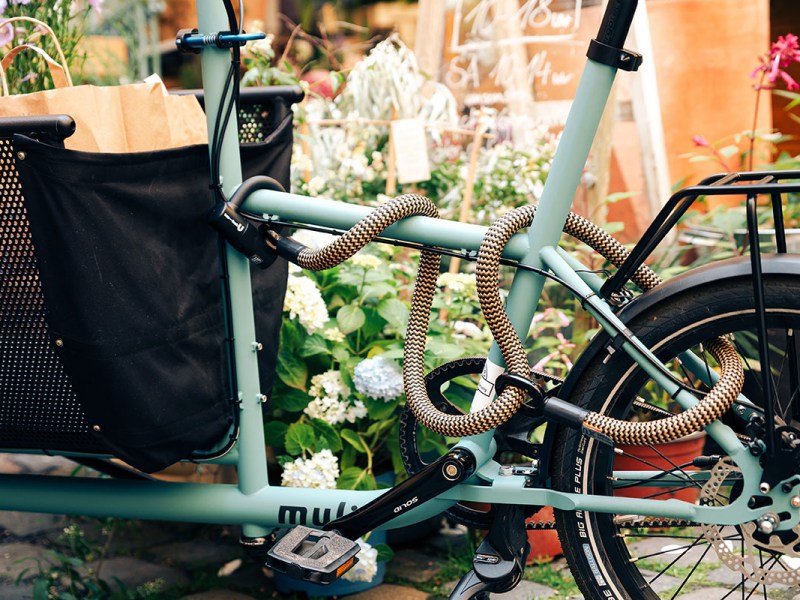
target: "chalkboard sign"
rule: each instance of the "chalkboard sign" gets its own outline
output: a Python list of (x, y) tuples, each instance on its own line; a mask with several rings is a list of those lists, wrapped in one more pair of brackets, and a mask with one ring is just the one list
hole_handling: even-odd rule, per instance
[(587, 43), (599, 23), (599, 2), (583, 0), (454, 0), (446, 12), (445, 44), (443, 50), (442, 80), (465, 106), (491, 106), (497, 108), (509, 108), (512, 113), (527, 112), (535, 102), (569, 100), (573, 98), (585, 59)]

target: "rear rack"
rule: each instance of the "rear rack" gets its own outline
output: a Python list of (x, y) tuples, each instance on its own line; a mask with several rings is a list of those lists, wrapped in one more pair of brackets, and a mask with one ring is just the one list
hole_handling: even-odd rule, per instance
[[(614, 299), (656, 247), (675, 226), (690, 206), (701, 196), (746, 195), (747, 236), (745, 242), (749, 247), (758, 333), (759, 355), (762, 377), (762, 387), (765, 399), (773, 398), (773, 384), (769, 362), (769, 351), (766, 320), (764, 286), (762, 271), (761, 252), (757, 215), (757, 197), (765, 195), (769, 196), (772, 208), (777, 254), (787, 254), (786, 235), (783, 216), (782, 195), (800, 192), (800, 170), (790, 171), (766, 171), (718, 174), (706, 178), (698, 185), (685, 188), (674, 194), (659, 213), (618, 270), (600, 288), (600, 295), (607, 299)], [(766, 453), (769, 458), (776, 456), (779, 444), (773, 428), (772, 435), (766, 435)], [(765, 400), (765, 423), (773, 423), (775, 418), (773, 403)], [(789, 345), (790, 361), (797, 365), (797, 351), (794, 345)], [(797, 388), (799, 382), (793, 381), (792, 385)]]
[[(770, 195), (775, 225), (776, 247), (778, 253), (786, 253), (786, 241), (781, 199), (781, 195), (792, 192), (800, 192), (800, 181), (793, 183), (781, 183), (790, 180), (800, 180), (800, 171), (757, 171), (759, 172), (725, 173), (713, 175), (701, 181), (698, 185), (685, 188), (675, 193), (668, 201), (645, 232), (628, 257), (614, 274), (601, 286), (600, 293), (605, 299), (611, 299), (621, 290), (656, 247), (676, 225), (691, 205), (702, 196), (747, 195), (748, 219), (748, 240), (757, 240), (757, 223), (750, 223), (749, 213), (755, 210), (756, 198), (761, 195)], [(751, 243), (751, 252), (755, 246)]]

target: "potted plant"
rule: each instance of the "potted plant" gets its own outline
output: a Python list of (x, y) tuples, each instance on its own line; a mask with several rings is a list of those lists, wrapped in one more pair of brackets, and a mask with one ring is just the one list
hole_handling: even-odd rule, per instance
[[(789, 137), (771, 130), (765, 131), (756, 129), (758, 109), (763, 92), (768, 91), (790, 99), (785, 110), (793, 110), (800, 102), (800, 96), (796, 92), (800, 86), (785, 70), (793, 63), (800, 63), (800, 43), (794, 34), (786, 34), (772, 44), (769, 52), (759, 58), (759, 65), (750, 73), (755, 82), (756, 101), (752, 128), (747, 131), (737, 133), (716, 142), (710, 142), (702, 135), (694, 135), (692, 140), (698, 151), (685, 155), (691, 162), (712, 161), (726, 172), (751, 171), (755, 168), (766, 170), (791, 170), (800, 168), (800, 159), (778, 151), (778, 145)], [(746, 219), (743, 205), (745, 198), (740, 195), (728, 196), (710, 196), (703, 199), (707, 214), (692, 212), (687, 219), (688, 225), (683, 231), (680, 239), (683, 243), (696, 245), (707, 250), (700, 251), (701, 256), (726, 251), (740, 255), (746, 238)], [(795, 195), (789, 195), (784, 206), (784, 217), (789, 251), (800, 252), (800, 199)], [(760, 238), (766, 248), (774, 247), (774, 234), (771, 209), (759, 211)], [(781, 84), (785, 85), (787, 90), (774, 89)]]

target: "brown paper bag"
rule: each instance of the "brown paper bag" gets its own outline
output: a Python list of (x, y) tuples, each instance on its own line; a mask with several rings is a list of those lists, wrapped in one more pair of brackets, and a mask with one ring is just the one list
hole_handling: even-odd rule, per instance
[(104, 87), (84, 85), (0, 98), (0, 116), (27, 116), (51, 114), (67, 114), (74, 118), (77, 126), (75, 134), (65, 141), (65, 147), (76, 150), (115, 153), (151, 151), (207, 142), (206, 120), (202, 108), (193, 96), (172, 97), (166, 93), (161, 83), (141, 83), (121, 86)]
[[(65, 59), (56, 39), (61, 64), (46, 55), (41, 49), (28, 43), (12, 49), (0, 63), (0, 77), (4, 77), (4, 70), (19, 52), (26, 50), (44, 55), (57, 89), (0, 98), (0, 117), (14, 117), (53, 114), (67, 114), (76, 120), (76, 133), (64, 142), (68, 149), (94, 152), (117, 153), (144, 152), (207, 143), (207, 130), (204, 112), (193, 96), (170, 96), (160, 80), (120, 86), (72, 86)], [(40, 25), (55, 38), (50, 29), (43, 23), (35, 21)]]

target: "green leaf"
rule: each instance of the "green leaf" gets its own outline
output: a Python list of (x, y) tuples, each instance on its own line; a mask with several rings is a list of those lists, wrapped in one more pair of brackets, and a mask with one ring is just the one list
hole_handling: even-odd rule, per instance
[(343, 439), (354, 448), (357, 452), (361, 453), (365, 453), (368, 449), (363, 439), (355, 432), (351, 430), (347, 429), (343, 429), (340, 433), (342, 439)]
[(280, 339), (280, 346), (283, 347), (297, 348), (301, 347), (307, 334), (297, 320), (291, 320), (287, 318), (284, 318), (282, 323)]
[(272, 405), (277, 409), (281, 409), (290, 412), (299, 412), (306, 408), (311, 400), (311, 397), (306, 393), (300, 390), (294, 389), (289, 389), (280, 393), (274, 394), (271, 398)]
[(399, 401), (399, 398), (388, 402), (381, 399), (377, 399), (365, 398), (364, 403), (370, 418), (376, 421), (382, 421), (388, 419), (393, 416)]
[(321, 439), (325, 446), (335, 453), (342, 450), (342, 444), (340, 436), (334, 427), (325, 421), (320, 419), (311, 419), (311, 425), (315, 431), (317, 436)]
[(395, 293), (395, 287), (386, 282), (378, 282), (365, 285), (362, 294), (362, 298), (366, 299), (371, 298), (375, 298), (379, 299), (387, 295)]
[(341, 470), (345, 470), (350, 467), (354, 466), (356, 461), (356, 452), (354, 448), (350, 445), (346, 445), (343, 449), (341, 456), (340, 465)]
[(320, 336), (315, 334), (307, 338), (300, 352), (300, 357), (308, 357), (320, 354), (330, 354), (331, 352), (325, 339)]
[(292, 455), (296, 456), (300, 454), (304, 451), (313, 451), (314, 444), (316, 440), (316, 436), (313, 428), (309, 425), (298, 423), (294, 423), (288, 427), (285, 439), (285, 447), (287, 452)]
[(729, 145), (719, 149), (719, 153), (723, 156), (727, 158), (731, 157), (735, 155), (739, 152), (739, 148), (735, 145)]
[(441, 360), (451, 360), (462, 356), (462, 349), (456, 344), (448, 341), (442, 337), (433, 337), (428, 344), (426, 352)]
[(400, 328), (408, 322), (409, 310), (406, 304), (402, 301), (396, 298), (387, 298), (380, 302), (377, 309), (379, 314), (391, 325), (396, 328)]
[(337, 489), (364, 490), (373, 490), (377, 489), (377, 485), (373, 476), (367, 470), (356, 467), (350, 467), (342, 472), (337, 481)]
[(385, 351), (382, 355), (385, 358), (398, 359), (402, 359), (404, 354), (403, 348), (394, 348)]
[(347, 334), (357, 330), (365, 323), (366, 318), (364, 312), (357, 306), (353, 304), (343, 306), (337, 313), (336, 319), (340, 329), (343, 333)]
[(47, 578), (42, 575), (39, 575), (34, 582), (33, 588), (32, 592), (33, 600), (48, 600), (49, 596), (49, 585), (50, 583)]
[(308, 374), (307, 367), (304, 361), (302, 361), (292, 349), (287, 346), (281, 346), (278, 358), (276, 371), (278, 376), (283, 383), (290, 387), (305, 391)]
[(284, 447), (286, 434), (288, 429), (288, 425), (280, 421), (270, 421), (264, 424), (264, 431), (265, 443), (270, 446), (277, 447)]
[(360, 331), (363, 340), (376, 340), (381, 337), (382, 330), (383, 330), (387, 322), (378, 313), (376, 309), (368, 307), (364, 309), (366, 321)]
[(388, 561), (392, 559), (394, 555), (394, 553), (388, 545), (384, 544), (377, 544), (372, 547), (377, 551), (377, 561), (380, 562)]
[(342, 364), (346, 364), (350, 358), (350, 353), (347, 348), (341, 345), (337, 345), (334, 349), (332, 353), (334, 358), (337, 362)]
[(373, 423), (369, 426), (365, 433), (366, 436), (378, 435), (390, 429), (393, 425), (393, 421), (385, 421), (381, 420)]

